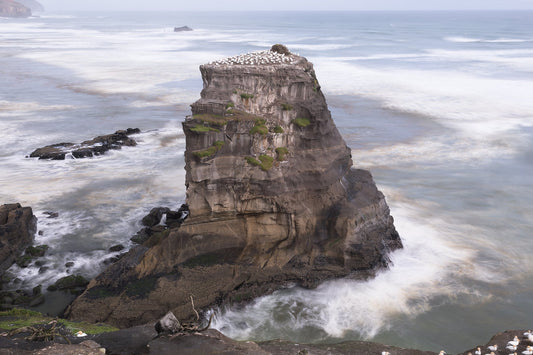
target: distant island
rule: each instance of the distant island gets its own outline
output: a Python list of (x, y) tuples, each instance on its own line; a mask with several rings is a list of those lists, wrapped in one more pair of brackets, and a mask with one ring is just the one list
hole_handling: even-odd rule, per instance
[(26, 18), (32, 16), (33, 13), (38, 12), (43, 12), (44, 8), (42, 4), (34, 0), (16, 0), (18, 1), (10, 0), (0, 0), (0, 17), (21, 18)]

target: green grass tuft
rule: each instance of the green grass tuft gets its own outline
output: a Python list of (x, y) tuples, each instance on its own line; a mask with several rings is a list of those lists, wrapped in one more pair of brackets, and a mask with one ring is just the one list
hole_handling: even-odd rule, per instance
[(310, 121), (309, 118), (297, 118), (292, 121), (292, 122), (298, 126), (304, 128), (310, 125)]
[(275, 125), (274, 132), (275, 133), (283, 133), (284, 131), (282, 127), (278, 125), (276, 127)]
[(263, 135), (269, 134), (268, 133), (268, 129), (265, 124), (266, 124), (266, 120), (261, 118), (259, 118), (255, 120), (255, 124), (253, 128), (250, 130), (250, 134), (253, 135), (257, 133)]
[(246, 161), (250, 164), (256, 166), (261, 166), (261, 162), (258, 160), (252, 157), (245, 157)]
[(267, 155), (259, 155), (259, 160), (254, 158), (255, 157), (245, 157), (245, 158), (249, 164), (260, 167), (263, 171), (267, 171), (271, 169), (273, 165), (274, 160), (275, 159)]
[[(45, 324), (55, 319), (52, 317), (46, 316), (38, 312), (25, 309), (15, 308), (11, 310), (0, 312), (0, 329), (9, 331), (24, 327), (33, 326), (39, 324)], [(62, 324), (74, 334), (79, 331), (83, 331), (87, 334), (97, 334), (115, 331), (119, 330), (119, 329), (109, 325), (103, 324), (93, 324), (85, 322), (77, 322), (60, 319), (57, 322)]]
[(240, 95), (241, 99), (244, 99), (245, 100), (254, 98), (254, 95), (252, 94), (245, 93), (241, 93)]
[(198, 124), (191, 128), (190, 130), (197, 133), (203, 133), (212, 131), (215, 132), (220, 132), (220, 130), (218, 129), (207, 126), (201, 125), (202, 124)]
[(218, 152), (223, 147), (225, 143), (222, 141), (216, 141), (212, 146), (204, 150), (195, 152), (193, 153), (196, 157), (200, 158), (204, 158), (212, 156)]
[(277, 158), (278, 161), (282, 161), (286, 160), (286, 156), (289, 152), (289, 150), (285, 147), (279, 147), (275, 150), (278, 155)]
[(261, 169), (265, 171), (267, 171), (271, 169), (273, 164), (274, 158), (271, 157), (267, 155), (260, 155), (259, 158), (262, 164), (261, 165)]
[(292, 105), (291, 105), (287, 103), (283, 103), (282, 105), (281, 103), (281, 107), (283, 111), (291, 111), (293, 109)]
[(256, 125), (250, 130), (250, 134), (253, 135), (257, 133), (258, 134), (264, 135), (268, 134), (268, 128), (264, 125)]

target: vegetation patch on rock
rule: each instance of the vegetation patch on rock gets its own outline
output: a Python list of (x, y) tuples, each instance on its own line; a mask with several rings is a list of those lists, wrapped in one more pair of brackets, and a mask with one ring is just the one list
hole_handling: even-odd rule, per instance
[(266, 125), (266, 121), (263, 119), (256, 119), (254, 127), (250, 130), (250, 133), (251, 135), (258, 134), (264, 135), (268, 134), (268, 129)]
[(292, 105), (291, 105), (287, 103), (282, 103), (281, 106), (282, 110), (285, 111), (291, 111), (293, 109)]
[(260, 155), (257, 159), (253, 157), (247, 157), (245, 158), (248, 163), (252, 165), (260, 167), (263, 171), (267, 171), (271, 169), (274, 161), (274, 158), (271, 157), (267, 155)]
[(304, 128), (310, 125), (310, 121), (309, 118), (297, 118), (292, 121), (295, 125), (296, 125), (302, 128)]
[(197, 133), (204, 133), (213, 131), (214, 132), (220, 132), (220, 130), (215, 128), (199, 124), (198, 124), (191, 128), (190, 130)]
[(212, 146), (204, 150), (198, 151), (193, 153), (196, 157), (200, 158), (204, 158), (212, 156), (218, 152), (224, 145), (224, 141), (216, 141)]
[(286, 156), (289, 152), (289, 150), (285, 147), (279, 147), (275, 149), (275, 150), (277, 154), (277, 159), (278, 161), (282, 161), (286, 160)]
[[(55, 319), (37, 312), (25, 309), (17, 308), (12, 309), (12, 310), (0, 312), (0, 329), (7, 331), (11, 331), (25, 327), (29, 327), (49, 323)], [(100, 323), (96, 324), (90, 324), (92, 323), (69, 321), (64, 319), (60, 319), (56, 322), (66, 327), (72, 335), (80, 331), (92, 335), (115, 331), (119, 329), (109, 325)]]

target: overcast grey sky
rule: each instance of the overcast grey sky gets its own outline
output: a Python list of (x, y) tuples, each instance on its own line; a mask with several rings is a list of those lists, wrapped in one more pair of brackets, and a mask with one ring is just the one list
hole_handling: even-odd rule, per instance
[(353, 10), (473, 10), (477, 9), (488, 10), (521, 9), (533, 10), (533, 0), (254, 0), (140, 0), (39, 0), (48, 11), (67, 10), (127, 10), (131, 11), (162, 10), (187, 11), (192, 10), (209, 10), (216, 11), (221, 10), (234, 11), (243, 10), (247, 11), (260, 10), (280, 11), (305, 10), (336, 10), (340, 11)]

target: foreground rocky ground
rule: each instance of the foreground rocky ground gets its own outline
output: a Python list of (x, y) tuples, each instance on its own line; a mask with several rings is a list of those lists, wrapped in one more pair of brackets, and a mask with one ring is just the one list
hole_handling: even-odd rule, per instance
[[(352, 341), (333, 344), (297, 344), (285, 341), (275, 340), (265, 342), (235, 341), (212, 329), (200, 332), (187, 332), (163, 335), (157, 333), (153, 323), (120, 330), (114, 330), (103, 325), (92, 325), (81, 323), (71, 323), (61, 320), (51, 320), (43, 316), (41, 326), (50, 327), (50, 323), (59, 324), (55, 329), (55, 336), (53, 340), (41, 341), (32, 341), (25, 339), (32, 334), (24, 327), (22, 332), (13, 331), (11, 324), (22, 324), (29, 319), (27, 314), (22, 312), (15, 317), (5, 312), (0, 314), (0, 332), (5, 331), (0, 336), (0, 355), (9, 354), (58, 354), (71, 355), (84, 354), (89, 355), (114, 354), (119, 355), (142, 354), (151, 354), (164, 355), (168, 354), (201, 355), (211, 354), (296, 355), (340, 355), (357, 354), (366, 355), (387, 353), (391, 355), (428, 355), (437, 354), (436, 352), (407, 349), (370, 342)], [(482, 354), (490, 354), (489, 346), (497, 345), (500, 350), (494, 354), (510, 353), (505, 348), (508, 342), (516, 336), (521, 340), (516, 352), (520, 354), (533, 344), (524, 334), (526, 330), (514, 330), (496, 334), (486, 345), (478, 345)], [(83, 337), (77, 337), (74, 332), (80, 328), (90, 334)], [(475, 354), (477, 346), (460, 354)], [(33, 312), (30, 317), (36, 317)]]

